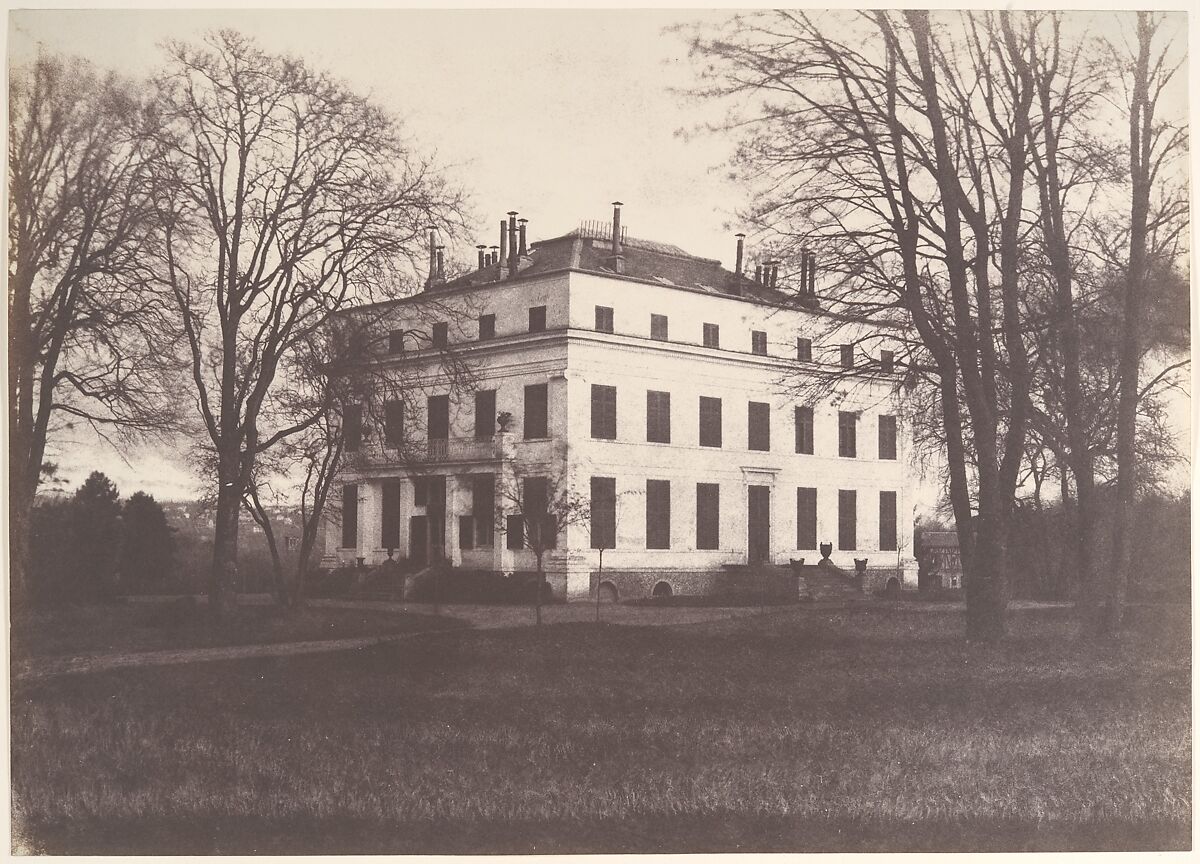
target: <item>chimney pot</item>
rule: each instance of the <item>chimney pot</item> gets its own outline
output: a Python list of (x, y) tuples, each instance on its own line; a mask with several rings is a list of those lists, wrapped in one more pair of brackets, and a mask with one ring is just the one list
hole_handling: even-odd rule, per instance
[(516, 275), (518, 271), (518, 238), (517, 211), (508, 211), (509, 222), (508, 225), (508, 265), (510, 278)]
[(486, 265), (485, 255), (486, 245), (484, 244), (477, 244), (477, 257), (478, 269), (482, 270)]
[(526, 228), (528, 220), (524, 218), (518, 219), (519, 227), (519, 247), (518, 254), (522, 257), (527, 256), (527, 233)]
[(621, 216), (620, 209), (623, 203), (619, 201), (613, 201), (612, 242), (613, 256), (612, 254), (613, 270), (619, 274), (624, 274), (624, 262), (623, 251), (621, 243)]
[(745, 233), (739, 233), (734, 236), (737, 238), (736, 251), (735, 275), (740, 278), (742, 276), (743, 266), (744, 241)]
[(507, 239), (508, 225), (507, 221), (502, 219), (500, 223), (499, 261), (502, 266), (506, 263), (507, 249)]
[(755, 266), (755, 272), (754, 279), (755, 283), (761, 284), (763, 277), (763, 267), (761, 264)]

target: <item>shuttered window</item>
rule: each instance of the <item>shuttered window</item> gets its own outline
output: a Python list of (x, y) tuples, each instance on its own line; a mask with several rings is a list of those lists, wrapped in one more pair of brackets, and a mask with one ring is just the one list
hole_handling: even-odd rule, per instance
[(818, 548), (817, 537), (817, 489), (809, 487), (797, 487), (797, 549), (804, 550), (814, 550)]
[(722, 447), (722, 400), (718, 398), (700, 396), (699, 401), (699, 446)]
[(617, 392), (615, 386), (592, 384), (591, 389), (591, 436), (596, 439), (615, 440), (617, 433), (617, 409), (616, 398)]
[(770, 405), (766, 403), (748, 402), (748, 449), (759, 451), (770, 451)]
[(838, 490), (838, 549), (843, 550), (855, 550), (857, 546), (857, 538), (856, 523), (857, 513), (856, 492), (852, 490)]
[(616, 531), (616, 505), (615, 478), (607, 477), (592, 477), (590, 483), (591, 549), (615, 549)]
[(670, 482), (663, 480), (646, 480), (646, 549), (670, 549), (671, 517)]
[(342, 492), (342, 533), (341, 544), (342, 548), (357, 548), (358, 517), (358, 486), (354, 484), (344, 484)]
[(711, 483), (698, 483), (696, 489), (696, 550), (719, 550), (720, 540), (719, 525), (720, 527), (719, 484)]
[(881, 491), (879, 497), (879, 550), (892, 551), (897, 550), (897, 493), (893, 491)]
[(524, 391), (524, 418), (523, 433), (525, 439), (539, 439), (548, 437), (548, 386), (544, 384), (526, 385)]

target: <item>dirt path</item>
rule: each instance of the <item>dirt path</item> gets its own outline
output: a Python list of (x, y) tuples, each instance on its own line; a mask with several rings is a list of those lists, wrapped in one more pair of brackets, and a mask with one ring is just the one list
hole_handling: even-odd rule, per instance
[[(124, 668), (295, 655), (350, 650), (422, 636), (432, 633), (463, 632), (461, 626), (443, 629), (351, 638), (280, 643), (29, 658), (12, 664), (12, 677), (14, 682)], [(600, 620), (623, 625), (660, 626), (685, 625), (736, 617), (758, 612), (753, 608), (641, 608), (603, 606)], [(440, 612), (447, 618), (465, 622), (470, 629), (498, 629), (533, 626), (533, 609), (521, 606), (454, 605), (441, 607)], [(380, 611), (433, 614), (433, 605), (345, 600), (310, 600), (312, 606), (370, 609)], [(595, 607), (589, 604), (557, 604), (543, 607), (543, 621), (548, 624), (595, 620)]]

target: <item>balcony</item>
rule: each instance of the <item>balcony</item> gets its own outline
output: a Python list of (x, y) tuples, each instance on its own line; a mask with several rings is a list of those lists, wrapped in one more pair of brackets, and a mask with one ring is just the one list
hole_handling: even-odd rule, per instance
[(463, 438), (431, 439), (422, 445), (416, 444), (417, 458), (423, 457), (426, 462), (460, 462), (496, 460), (500, 458), (500, 451), (495, 439), (479, 439), (464, 437)]

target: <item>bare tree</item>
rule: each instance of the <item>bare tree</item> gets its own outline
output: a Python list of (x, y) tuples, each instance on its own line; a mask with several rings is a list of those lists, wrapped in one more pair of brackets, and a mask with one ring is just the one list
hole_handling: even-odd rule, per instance
[(497, 532), (511, 537), (518, 534), (523, 547), (531, 550), (535, 556), (536, 574), (533, 595), (536, 625), (543, 623), (541, 611), (545, 582), (544, 560), (546, 552), (557, 548), (559, 539), (569, 526), (587, 523), (591, 519), (590, 498), (576, 491), (566, 470), (560, 469), (537, 473), (543, 469), (515, 467), (499, 481), (496, 492), (497, 510)]
[[(1187, 222), (1188, 203), (1186, 188), (1162, 182), (1164, 176), (1186, 152), (1187, 130), (1182, 123), (1163, 121), (1158, 101), (1184, 61), (1172, 58), (1172, 38), (1164, 33), (1163, 16), (1139, 10), (1131, 79), (1128, 88), (1130, 212), (1128, 262), (1126, 271), (1119, 360), (1119, 400), (1117, 427), (1117, 501), (1114, 566), (1106, 588), (1096, 626), (1100, 632), (1115, 632), (1121, 628), (1123, 604), (1130, 575), (1134, 507), (1137, 493), (1137, 424), (1139, 399), (1142, 392), (1141, 369), (1145, 307), (1148, 298), (1149, 274), (1168, 261)], [(1125, 66), (1123, 53), (1114, 48), (1119, 68)]]
[(171, 193), (164, 206), (177, 215), (165, 232), (162, 276), (178, 308), (190, 353), (196, 405), (216, 457), (216, 530), (209, 590), (214, 616), (227, 604), (236, 573), (238, 514), (257, 459), (282, 441), (322, 421), (324, 409), (271, 427), (268, 407), (287, 358), (341, 311), (357, 303), (403, 293), (423, 253), (426, 224), (458, 225), (460, 198), (402, 138), (395, 121), (365, 99), (297, 59), (267, 54), (239, 33), (224, 31), (210, 35), (202, 45), (171, 44), (169, 66), (157, 81), (162, 119), (160, 177)]
[(24, 597), (28, 584), (30, 515), (49, 444), (67, 426), (82, 423), (104, 438), (114, 433), (125, 438), (170, 429), (176, 416), (171, 379), (174, 329), (162, 298), (151, 291), (146, 262), (155, 254), (157, 220), (142, 106), (131, 83), (97, 73), (83, 61), (40, 55), (31, 65), (11, 70), (9, 89), (9, 335), (8, 378), (11, 572), (14, 598)]
[[(913, 12), (821, 15), (787, 12), (737, 17), (716, 37), (695, 40), (694, 49), (713, 63), (704, 97), (734, 101), (733, 115), (724, 126), (744, 136), (737, 161), (744, 179), (765, 191), (748, 218), (777, 242), (784, 260), (805, 261), (808, 247), (819, 248), (824, 269), (820, 297), (828, 324), (820, 337), (847, 345), (846, 331), (856, 331), (855, 355), (886, 326), (888, 339), (903, 346), (901, 361), (909, 382), (929, 381), (937, 394), (940, 434), (947, 450), (948, 482), (967, 574), (968, 636), (987, 639), (1002, 635), (1004, 624), (1007, 529), (1028, 426), (1028, 361), (1019, 293), (1026, 252), (1023, 236), (1032, 83), (1027, 75), (1038, 18), (1001, 13), (941, 16)], [(864, 373), (857, 359), (848, 375), (831, 362), (800, 365), (797, 370), (817, 396), (853, 387)]]

